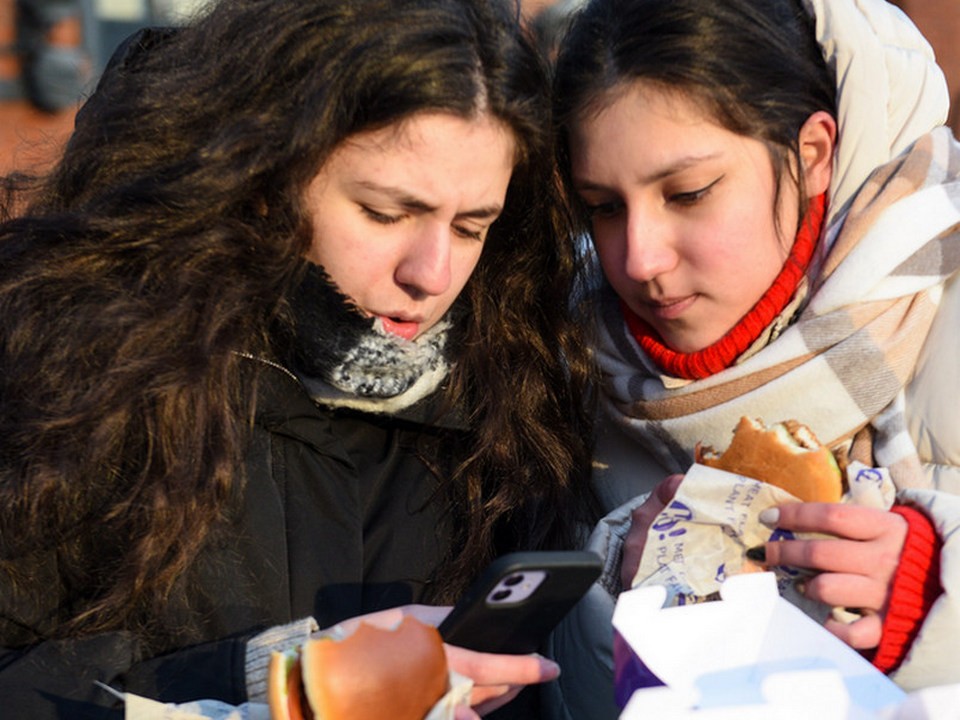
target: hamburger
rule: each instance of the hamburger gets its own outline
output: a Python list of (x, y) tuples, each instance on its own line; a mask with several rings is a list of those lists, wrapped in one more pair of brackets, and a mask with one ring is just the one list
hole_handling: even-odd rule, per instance
[(448, 691), (449, 675), (442, 639), (436, 628), (422, 623), (411, 617), (405, 617), (395, 629), (383, 629), (362, 622), (352, 634), (343, 639), (326, 638), (312, 639), (296, 649), (272, 653), (268, 671), (268, 698), (271, 720), (404, 720), (422, 720)]
[(756, 479), (781, 488), (804, 502), (839, 502), (844, 492), (842, 470), (836, 458), (829, 448), (822, 445), (808, 427), (794, 420), (779, 422), (768, 427), (760, 420), (742, 417), (735, 429), (732, 441), (726, 450), (718, 453), (713, 447), (696, 444), (695, 459), (697, 463)]

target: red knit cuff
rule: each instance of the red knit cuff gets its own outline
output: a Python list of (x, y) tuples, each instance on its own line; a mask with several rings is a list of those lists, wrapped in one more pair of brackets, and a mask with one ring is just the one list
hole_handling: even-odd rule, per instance
[(940, 555), (942, 544), (930, 519), (922, 512), (912, 507), (896, 504), (891, 511), (905, 518), (908, 523), (908, 530), (898, 567), (893, 579), (888, 607), (883, 626), (881, 640), (872, 661), (873, 665), (885, 673), (890, 673), (899, 666), (913, 642), (927, 614), (935, 601), (943, 592), (940, 582)]

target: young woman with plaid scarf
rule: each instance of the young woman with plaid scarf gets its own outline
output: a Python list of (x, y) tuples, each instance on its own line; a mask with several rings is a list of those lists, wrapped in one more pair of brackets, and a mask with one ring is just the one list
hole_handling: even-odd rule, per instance
[[(880, 0), (593, 0), (573, 23), (558, 56), (555, 104), (564, 134), (561, 147), (571, 191), (578, 199), (604, 275), (591, 302), (604, 377), (595, 473), (596, 486), (613, 512), (594, 534), (593, 547), (611, 558), (611, 573), (580, 610), (602, 617), (611, 611), (618, 587), (630, 587), (651, 518), (670, 500), (699, 443), (725, 448), (740, 416), (804, 422), (838, 454), (890, 472), (898, 497), (891, 510), (809, 503), (780, 505), (777, 525), (785, 530), (827, 533), (832, 539), (766, 543), (766, 562), (815, 570), (802, 592), (815, 601), (862, 610), (855, 622), (830, 619), (825, 625), (908, 689), (960, 681), (960, 612), (951, 590), (960, 591), (955, 531), (960, 525), (960, 415), (957, 380), (960, 310), (960, 146), (944, 124), (948, 106), (945, 82), (924, 39), (899, 11)], [(566, 666), (562, 680), (573, 717), (599, 715), (600, 685), (611, 682), (609, 637), (588, 654), (575, 628), (608, 626), (608, 622), (569, 622), (556, 639), (559, 654), (572, 642), (581, 667)]]

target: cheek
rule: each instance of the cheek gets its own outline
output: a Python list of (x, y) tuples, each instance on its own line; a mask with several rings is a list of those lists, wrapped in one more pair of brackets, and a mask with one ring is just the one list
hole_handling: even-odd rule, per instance
[(383, 268), (387, 261), (377, 249), (388, 247), (386, 243), (372, 243), (367, 241), (369, 233), (364, 234), (363, 229), (345, 220), (337, 222), (320, 222), (315, 224), (311, 245), (306, 254), (307, 259), (323, 267), (342, 290), (350, 294), (348, 288), (361, 288), (373, 278), (386, 272)]
[(625, 260), (623, 249), (608, 243), (594, 243), (602, 270), (609, 284), (622, 296), (628, 295), (632, 282), (626, 275)]
[(477, 242), (476, 247), (468, 247), (453, 255), (451, 259), (451, 271), (452, 275), (451, 290), (452, 301), (460, 294), (479, 264), (482, 254), (483, 246)]
[(721, 286), (733, 312), (739, 316), (754, 306), (771, 286), (782, 268), (788, 253), (784, 251), (782, 242), (777, 238), (771, 223), (757, 223), (753, 225), (742, 224), (733, 226), (721, 246), (719, 239), (711, 254), (709, 247), (701, 255), (703, 262), (709, 264), (709, 271)]
[(604, 222), (594, 222), (591, 232), (592, 245), (600, 261), (601, 267), (611, 282), (625, 270), (626, 254), (626, 245), (625, 234), (608, 220)]
[(314, 225), (310, 242), (304, 254), (305, 258), (316, 264), (323, 264), (323, 246), (320, 240), (322, 233), (322, 228)]
[(699, 235), (700, 252), (704, 255), (713, 254), (719, 262), (738, 266), (744, 274), (755, 274), (761, 269), (768, 269), (773, 264), (780, 266), (789, 252), (784, 250), (784, 244), (776, 230), (773, 217), (764, 214), (759, 217), (755, 209), (749, 207), (736, 212), (731, 212), (713, 225), (701, 229), (707, 231)]

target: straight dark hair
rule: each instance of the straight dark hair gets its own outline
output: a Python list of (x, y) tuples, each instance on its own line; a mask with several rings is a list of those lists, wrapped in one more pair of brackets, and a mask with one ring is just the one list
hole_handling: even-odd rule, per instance
[[(555, 76), (555, 114), (561, 129), (562, 166), (569, 169), (568, 130), (580, 116), (601, 110), (622, 87), (634, 81), (644, 81), (668, 91), (677, 91), (702, 104), (704, 110), (725, 129), (766, 143), (777, 177), (777, 198), (784, 177), (789, 174), (791, 160), (798, 162), (798, 131), (812, 113), (822, 110), (836, 117), (836, 84), (816, 41), (813, 19), (798, 0), (592, 0), (577, 14), (560, 47)], [(793, 176), (793, 182), (802, 183), (802, 177)]]

